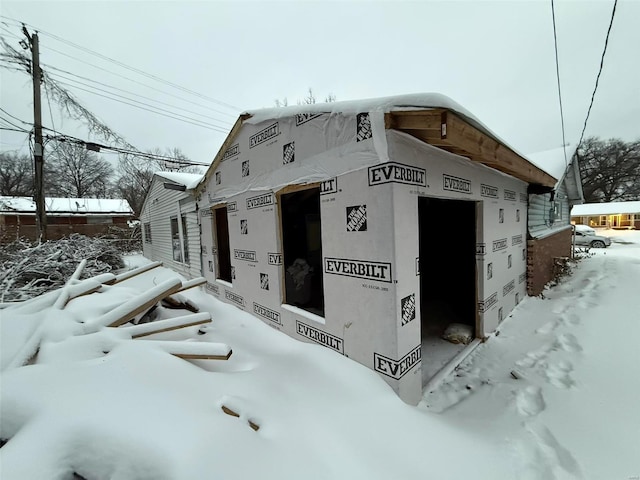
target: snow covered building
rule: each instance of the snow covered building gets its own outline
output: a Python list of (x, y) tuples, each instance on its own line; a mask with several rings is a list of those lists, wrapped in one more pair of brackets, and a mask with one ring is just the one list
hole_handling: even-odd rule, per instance
[(140, 217), (143, 240), (143, 254), (146, 258), (156, 261), (161, 261), (167, 266), (189, 278), (201, 276), (200, 234), (199, 230), (197, 205), (192, 191), (204, 176), (196, 174), (177, 172), (156, 172), (153, 177), (151, 186), (142, 207)]
[(531, 186), (529, 190), (527, 252), (528, 250), (527, 266), (528, 270), (527, 289), (529, 295), (539, 295), (547, 283), (554, 278), (554, 258), (571, 256), (572, 240), (571, 217), (570, 213), (573, 206), (584, 202), (582, 186), (578, 162), (575, 153), (575, 147), (567, 148), (561, 147), (527, 155), (532, 162), (558, 180), (552, 190)]
[[(74, 233), (92, 236), (109, 233), (111, 227), (128, 228), (128, 221), (133, 219), (134, 213), (128, 202), (123, 199), (63, 198), (47, 197), (45, 201), (45, 207), (47, 223), (47, 237), (52, 240), (59, 239)], [(31, 240), (36, 240), (36, 203), (31, 197), (0, 196), (0, 243), (7, 243), (22, 237)]]
[(627, 229), (640, 229), (640, 201), (627, 201), (621, 202), (593, 203), (574, 206), (571, 212), (571, 219), (573, 223), (587, 225), (596, 228)]
[(202, 257), (208, 291), (219, 298), (249, 312), (275, 328), (301, 340), (319, 343), (380, 373), (406, 403), (418, 403), (424, 383), (465, 345), (441, 345), (443, 330), (452, 323), (467, 324), (477, 342), (500, 324), (526, 292), (527, 189), (552, 190), (557, 180), (514, 151), (461, 106), (439, 94), (421, 94), (359, 101), (297, 106), (253, 111), (240, 116), (196, 191), (201, 229)]

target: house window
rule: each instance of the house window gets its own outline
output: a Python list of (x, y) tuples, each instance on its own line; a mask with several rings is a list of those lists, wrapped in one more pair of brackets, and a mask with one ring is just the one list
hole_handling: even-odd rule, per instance
[(182, 227), (182, 241), (183, 253), (184, 263), (189, 263), (189, 247), (188, 236), (187, 221), (187, 217), (186, 213), (181, 215)]
[(214, 209), (214, 240), (217, 247), (216, 278), (231, 283), (232, 281), (232, 272), (230, 250), (229, 234), (227, 210), (226, 206)]
[(562, 220), (562, 207), (561, 202), (555, 201), (553, 203), (554, 220)]
[(151, 228), (151, 227), (150, 223), (145, 223), (143, 224), (144, 228), (144, 239), (145, 243), (152, 243)]
[(171, 230), (172, 249), (173, 255), (173, 260), (178, 262), (182, 262), (182, 248), (180, 240), (180, 236), (177, 216), (175, 216), (170, 218)]
[(301, 308), (316, 315), (324, 316), (324, 304), (320, 204), (320, 187), (313, 187), (280, 196), (280, 210), (282, 227), (283, 256), (285, 271), (285, 303)]

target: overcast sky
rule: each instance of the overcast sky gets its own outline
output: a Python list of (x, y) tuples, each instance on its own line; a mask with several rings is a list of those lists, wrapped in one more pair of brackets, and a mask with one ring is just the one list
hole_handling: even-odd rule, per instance
[[(38, 2), (1, 0), (1, 35), (17, 49), (21, 29), (12, 18), (40, 31), (41, 64), (88, 109), (139, 149), (180, 147), (193, 161), (210, 163), (240, 111), (273, 106), (276, 98), (295, 104), (311, 86), (319, 100), (332, 93), (338, 101), (419, 92), (441, 92), (461, 104), (518, 151), (529, 153), (562, 146), (550, 1), (303, 2), (129, 1)], [(585, 135), (618, 137), (628, 141), (640, 139), (640, 27), (640, 0), (619, 0), (600, 83)], [(555, 0), (561, 81), (567, 142), (575, 144), (579, 138), (595, 82), (614, 0), (585, 2)], [(31, 80), (26, 74), (1, 68), (1, 105), (7, 112), (29, 123), (33, 120)], [(53, 105), (51, 114), (43, 91), (43, 125), (88, 140), (92, 136)], [(205, 128), (144, 111), (79, 89), (106, 95), (118, 94), (148, 105), (143, 108), (162, 108), (214, 126)], [(1, 131), (0, 150), (15, 150), (26, 146), (26, 134)], [(68, 41), (201, 95), (194, 95), (79, 49)]]

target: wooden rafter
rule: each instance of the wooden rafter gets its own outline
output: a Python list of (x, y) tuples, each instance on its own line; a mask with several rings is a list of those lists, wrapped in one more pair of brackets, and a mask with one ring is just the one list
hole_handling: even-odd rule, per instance
[(467, 122), (455, 113), (445, 109), (431, 109), (429, 110), (403, 111), (387, 113), (385, 117), (385, 127), (405, 132), (429, 144), (511, 175), (528, 183), (553, 188), (556, 183), (556, 179), (534, 165), (511, 149)]

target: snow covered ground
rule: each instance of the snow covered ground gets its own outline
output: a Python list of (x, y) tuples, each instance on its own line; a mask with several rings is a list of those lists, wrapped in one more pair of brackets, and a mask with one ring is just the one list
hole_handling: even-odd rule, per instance
[[(418, 408), (405, 405), (375, 373), (322, 347), (298, 342), (274, 330), (258, 320), (195, 289), (182, 294), (212, 314), (214, 320), (200, 336), (196, 327), (155, 335), (155, 339), (227, 343), (234, 351), (229, 361), (200, 360), (186, 361), (169, 355), (152, 343), (130, 339), (117, 328), (83, 335), (83, 324), (177, 274), (158, 268), (96, 294), (72, 300), (64, 310), (47, 308), (26, 313), (13, 308), (0, 310), (2, 358), (0, 438), (9, 440), (0, 450), (1, 479), (73, 479), (73, 471), (88, 479), (469, 479), (631, 479), (640, 476), (640, 307), (640, 232), (604, 232), (618, 241), (581, 262), (572, 276), (540, 298), (526, 298), (488, 342), (479, 346), (453, 375), (432, 392), (426, 392)], [(43, 339), (35, 365), (10, 369), (11, 361), (36, 330)], [(161, 318), (181, 316), (186, 312), (160, 309)], [(223, 413), (222, 404), (241, 414), (238, 418)], [(248, 421), (261, 427), (254, 432)]]

